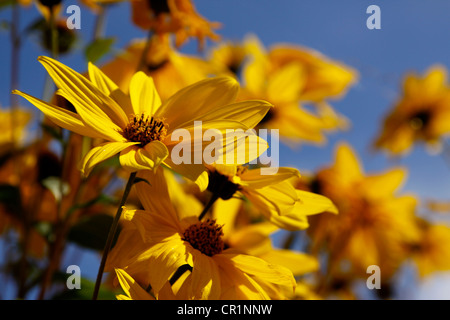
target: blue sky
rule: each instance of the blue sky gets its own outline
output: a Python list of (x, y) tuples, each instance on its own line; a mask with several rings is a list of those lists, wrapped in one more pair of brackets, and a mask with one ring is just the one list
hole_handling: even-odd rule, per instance
[[(378, 172), (398, 164), (405, 165), (409, 170), (409, 177), (402, 190), (415, 193), (425, 198), (450, 199), (450, 171), (442, 157), (428, 154), (423, 147), (416, 147), (411, 154), (397, 161), (390, 160), (384, 154), (370, 152), (370, 144), (380, 128), (380, 121), (398, 96), (402, 78), (406, 72), (415, 71), (422, 73), (435, 63), (450, 67), (450, 41), (448, 41), (450, 2), (445, 0), (424, 1), (420, 0), (375, 1), (357, 0), (304, 0), (300, 1), (288, 0), (199, 0), (195, 2), (198, 11), (209, 20), (221, 22), (224, 26), (217, 32), (225, 39), (242, 40), (245, 35), (253, 32), (266, 47), (278, 43), (290, 43), (309, 47), (357, 69), (360, 74), (360, 80), (343, 99), (331, 102), (335, 109), (347, 117), (352, 123), (349, 131), (331, 134), (327, 145), (323, 147), (310, 146), (294, 149), (281, 145), (280, 164), (307, 170), (312, 170), (331, 163), (335, 144), (339, 141), (348, 141), (358, 153), (367, 172)], [(21, 68), (19, 90), (41, 96), (45, 75), (44, 69), (35, 59), (43, 53), (35, 41), (26, 41), (23, 46), (21, 54)], [(145, 33), (131, 24), (128, 4), (121, 4), (109, 9), (105, 31), (106, 36), (117, 36), (115, 47), (119, 49), (135, 38), (144, 37)], [(0, 106), (9, 106), (10, 96), (9, 74), (10, 66), (9, 36), (7, 32), (1, 30), (0, 39), (4, 50), (0, 50)], [(80, 49), (92, 36), (93, 14), (82, 6), (81, 35)], [(381, 8), (381, 30), (370, 30), (366, 27), (367, 7), (374, 4)], [(87, 65), (78, 51), (71, 55), (62, 57), (62, 62), (79, 71), (84, 71)], [(39, 16), (34, 7), (22, 12), (21, 21), (22, 29)], [(192, 41), (181, 49), (188, 53), (196, 53), (197, 43)], [(10, 20), (10, 10), (2, 10), (0, 14), (0, 21)], [(74, 0), (64, 0), (64, 7), (79, 3)]]

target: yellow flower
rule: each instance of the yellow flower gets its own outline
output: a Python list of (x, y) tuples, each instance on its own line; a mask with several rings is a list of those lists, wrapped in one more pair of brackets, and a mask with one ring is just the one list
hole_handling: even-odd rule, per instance
[(24, 143), (27, 138), (27, 126), (31, 118), (31, 113), (26, 110), (22, 108), (16, 108), (9, 110), (0, 108), (0, 126), (2, 129), (0, 133), (0, 155), (5, 151), (10, 149), (13, 144), (20, 145)]
[[(339, 211), (339, 215), (323, 214), (310, 218), (310, 226), (307, 231), (312, 239), (312, 250), (316, 253), (322, 249), (329, 253), (332, 269), (327, 271), (336, 275), (341, 273), (351, 277), (359, 276), (367, 279), (366, 268), (371, 265), (378, 265), (383, 271), (383, 280), (388, 280), (406, 257), (405, 246), (417, 240), (419, 234), (415, 220), (416, 198), (411, 195), (397, 195), (396, 192), (405, 178), (406, 171), (401, 168), (395, 168), (379, 174), (366, 175), (361, 167), (360, 163), (351, 147), (342, 143), (337, 148), (334, 164), (330, 167), (319, 170), (309, 185), (308, 189), (329, 197), (336, 205)], [(349, 269), (339, 270), (339, 263), (343, 261), (348, 261), (350, 265)]]
[(251, 56), (260, 54), (259, 42), (255, 36), (247, 35), (243, 42), (225, 41), (219, 43), (210, 50), (208, 56), (208, 61), (212, 64), (216, 65), (220, 72), (232, 76), (239, 77), (241, 69), (245, 63)]
[(450, 270), (450, 228), (443, 224), (434, 224), (421, 219), (418, 223), (420, 227), (420, 237), (417, 242), (410, 246), (411, 254), (412, 259), (417, 266), (417, 270), (421, 278), (430, 275), (431, 273)]
[[(242, 254), (232, 249), (224, 247), (222, 226), (211, 218), (200, 222), (195, 212), (178, 213), (172, 205), (162, 168), (159, 168), (155, 173), (147, 171), (139, 173), (151, 183), (140, 183), (135, 186), (145, 210), (125, 210), (123, 216), (123, 228), (116, 245), (109, 255), (106, 269), (117, 268), (123, 269), (144, 288), (151, 286), (152, 294), (158, 299), (174, 298), (183, 299), (269, 299), (271, 292), (264, 290), (274, 284), (293, 291), (295, 284), (291, 271), (278, 265), (272, 265), (261, 259), (253, 256)], [(171, 291), (167, 292), (168, 284), (171, 284)], [(183, 276), (180, 276), (179, 270), (185, 271)], [(133, 241), (133, 247), (129, 247), (130, 241)], [(136, 240), (139, 235), (142, 237), (140, 241)]]
[(175, 43), (178, 47), (185, 43), (188, 38), (194, 37), (198, 39), (200, 48), (203, 48), (206, 38), (218, 41), (219, 37), (213, 30), (219, 28), (220, 24), (216, 22), (210, 22), (198, 13), (191, 0), (165, 0), (161, 1), (149, 0), (131, 0), (132, 16), (133, 23), (145, 30), (153, 30), (157, 35), (161, 36), (170, 33), (175, 35)]
[[(59, 89), (57, 93), (73, 104), (77, 113), (50, 104), (17, 90), (13, 92), (24, 97), (42, 111), (55, 124), (79, 134), (90, 137), (103, 139), (107, 141), (91, 149), (82, 160), (81, 169), (84, 175), (88, 175), (95, 165), (119, 153), (121, 166), (131, 171), (154, 169), (162, 163), (198, 183), (201, 188), (207, 187), (207, 175), (203, 164), (183, 163), (175, 164), (169, 155), (179, 141), (172, 141), (172, 133), (181, 128), (193, 133), (198, 130), (194, 124), (195, 120), (202, 121), (202, 130), (215, 129), (225, 134), (226, 130), (241, 129), (246, 130), (255, 126), (271, 107), (267, 102), (259, 100), (234, 103), (240, 86), (234, 79), (222, 77), (204, 80), (182, 89), (162, 104), (152, 79), (141, 72), (136, 73), (130, 81), (130, 96), (125, 95), (100, 69), (89, 63), (89, 80), (73, 70), (57, 61), (47, 57), (40, 57), (39, 60), (47, 70)], [(192, 134), (189, 142), (197, 145), (201, 142), (201, 151), (206, 147), (202, 137), (197, 137)], [(224, 154), (231, 150), (224, 141)], [(262, 140), (256, 138), (259, 147)], [(250, 134), (241, 136), (245, 140)], [(252, 139), (249, 143), (253, 143), (256, 139)]]
[(330, 200), (323, 196), (300, 190), (296, 190), (288, 180), (300, 175), (298, 170), (293, 168), (277, 168), (277, 172), (273, 174), (266, 174), (262, 173), (262, 168), (250, 169), (242, 166), (216, 165), (212, 166), (208, 166), (210, 172), (208, 190), (212, 192), (213, 196), (225, 200), (231, 199), (232, 197), (241, 195), (248, 199), (262, 215), (272, 223), (281, 228), (288, 230), (294, 230), (305, 229), (308, 225), (307, 216), (327, 211), (337, 213), (336, 207)]
[[(160, 97), (163, 102), (179, 90), (198, 81), (205, 79), (211, 74), (217, 74), (216, 67), (194, 55), (183, 54), (174, 50), (171, 45), (168, 37), (152, 37), (150, 41), (147, 54), (143, 65), (141, 71), (152, 77)], [(101, 69), (123, 92), (128, 93), (130, 80), (138, 68), (142, 54), (146, 45), (144, 40), (137, 40), (132, 42), (124, 49), (122, 53), (101, 67)]]
[[(218, 199), (214, 205), (212, 215), (219, 225), (223, 225), (224, 237), (224, 241), (227, 247), (235, 249), (240, 252), (258, 257), (272, 264), (280, 265), (289, 269), (296, 278), (317, 271), (319, 267), (318, 259), (308, 254), (287, 249), (276, 248), (273, 246), (271, 236), (280, 230), (277, 226), (270, 222), (265, 221), (252, 223), (238, 222), (241, 220), (251, 219), (246, 208), (248, 204), (239, 199), (233, 198), (228, 200)], [(284, 292), (275, 285), (271, 287), (274, 294), (279, 299), (285, 299), (300, 295), (300, 293)], [(298, 280), (296, 290), (300, 286), (306, 290), (304, 283)]]
[(324, 101), (317, 102), (315, 110), (310, 112), (302, 105), (301, 94), (308, 79), (305, 73), (305, 67), (298, 61), (278, 66), (273, 63), (270, 57), (261, 44), (257, 53), (257, 43), (253, 43), (252, 55), (243, 67), (242, 78), (243, 87), (241, 91), (240, 99), (248, 99), (254, 97), (260, 97), (272, 103), (274, 107), (263, 120), (259, 126), (279, 130), (280, 136), (294, 143), (302, 142), (318, 144), (323, 144), (326, 140), (324, 132), (339, 129), (347, 128), (347, 120), (338, 114)]
[(303, 47), (291, 45), (278, 44), (271, 47), (268, 53), (273, 69), (276, 70), (295, 63), (300, 65), (304, 74), (304, 81), (299, 93), (299, 97), (301, 101), (319, 102), (320, 101), (342, 97), (357, 80), (358, 76), (357, 71), (339, 62), (334, 61), (317, 51)]
[(445, 68), (440, 66), (434, 66), (429, 69), (423, 77), (413, 74), (408, 74), (404, 81), (402, 95), (391, 111), (385, 116), (382, 130), (378, 135), (374, 143), (375, 148), (382, 149), (395, 156), (407, 154), (411, 150), (414, 143), (424, 142), (426, 146), (432, 148), (438, 146), (441, 138), (450, 133), (450, 92), (447, 82), (447, 72)]

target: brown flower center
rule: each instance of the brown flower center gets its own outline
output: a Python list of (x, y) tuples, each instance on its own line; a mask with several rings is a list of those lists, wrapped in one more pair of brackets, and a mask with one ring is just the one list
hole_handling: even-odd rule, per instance
[(148, 3), (151, 9), (154, 13), (157, 16), (163, 13), (170, 13), (170, 8), (168, 4), (167, 0), (148, 0)]
[[(238, 191), (240, 186), (232, 182), (229, 177), (216, 171), (211, 171), (209, 174), (209, 183), (207, 189), (211, 192), (224, 200), (228, 200)], [(244, 166), (238, 166), (237, 169), (236, 176), (240, 176), (248, 170), (248, 168)]]
[(420, 111), (411, 116), (410, 121), (410, 126), (415, 130), (422, 130), (427, 127), (431, 119), (431, 114), (429, 111), (425, 110), (424, 111)]
[(184, 231), (182, 240), (189, 242), (194, 248), (200, 251), (204, 254), (210, 256), (221, 253), (224, 249), (224, 243), (222, 239), (223, 233), (222, 226), (216, 224), (216, 220), (207, 219), (206, 221), (202, 222), (192, 225)]
[(167, 133), (167, 128), (168, 126), (163, 120), (142, 114), (139, 116), (135, 116), (128, 124), (125, 129), (124, 128), (122, 134), (128, 141), (135, 142), (140, 142), (142, 146), (144, 146), (149, 143), (156, 140), (163, 141)]

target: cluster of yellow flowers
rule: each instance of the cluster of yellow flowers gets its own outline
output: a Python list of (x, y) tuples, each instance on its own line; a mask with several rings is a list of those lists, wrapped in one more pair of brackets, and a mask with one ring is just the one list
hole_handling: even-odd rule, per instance
[[(334, 163), (311, 174), (300, 174), (297, 168), (279, 167), (272, 174), (264, 174), (267, 167), (257, 159), (267, 151), (277, 152), (264, 138), (255, 134), (261, 129), (277, 130), (283, 143), (290, 145), (309, 144), (319, 147), (327, 144), (327, 133), (348, 129), (349, 120), (334, 110), (330, 100), (343, 98), (358, 79), (358, 71), (311, 49), (289, 44), (279, 44), (266, 48), (254, 34), (239, 42), (223, 41), (217, 33), (220, 24), (209, 21), (198, 13), (191, 0), (129, 0), (132, 23), (149, 33), (148, 39), (131, 41), (121, 52), (99, 66), (89, 61), (86, 72), (77, 72), (59, 61), (63, 39), (70, 33), (57, 23), (60, 1), (37, 0), (50, 41), (44, 43), (51, 55), (37, 57), (57, 87), (46, 100), (13, 88), (12, 94), (23, 97), (42, 112), (40, 135), (25, 139), (31, 114), (14, 104), (10, 110), (0, 110), (3, 130), (0, 134), (0, 231), (8, 242), (10, 233), (17, 234), (18, 247), (11, 246), (11, 258), (4, 267), (17, 282), (17, 298), (27, 298), (31, 289), (37, 288), (39, 300), (56, 293), (67, 244), (73, 242), (102, 254), (96, 282), (88, 287), (89, 298), (146, 299), (298, 299), (357, 298), (353, 283), (367, 279), (367, 267), (377, 265), (382, 272), (380, 297), (388, 297), (394, 276), (405, 261), (415, 261), (421, 277), (438, 270), (450, 270), (450, 228), (421, 218), (417, 213), (417, 196), (397, 193), (408, 172), (402, 167), (375, 174), (365, 174), (357, 155), (349, 144), (342, 142), (336, 148)], [(395, 155), (404, 154), (415, 142), (424, 141), (435, 146), (450, 130), (450, 93), (444, 67), (435, 67), (423, 78), (410, 75), (405, 80), (403, 96), (386, 120), (374, 145)], [(184, 54), (179, 49), (194, 37), (201, 51), (209, 40), (215, 43), (205, 56)], [(228, 163), (197, 158), (211, 150), (211, 140), (205, 141), (205, 134), (215, 131), (215, 154), (235, 160)], [(102, 18), (115, 0), (86, 0), (82, 3)], [(273, 245), (273, 236), (281, 233), (288, 236), (282, 246)], [(230, 130), (246, 132), (230, 143), (226, 135)], [(13, 1), (13, 11), (32, 1)], [(180, 146), (180, 131), (192, 137)], [(301, 235), (308, 239), (300, 249), (295, 243)]]

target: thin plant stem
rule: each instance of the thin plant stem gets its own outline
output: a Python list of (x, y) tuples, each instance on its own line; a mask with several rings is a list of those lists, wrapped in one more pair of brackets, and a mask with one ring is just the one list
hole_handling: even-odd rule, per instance
[(144, 49), (143, 50), (137, 67), (136, 72), (141, 71), (145, 65), (146, 64), (146, 60), (150, 46), (151, 40), (153, 35), (153, 31), (150, 29), (148, 32), (148, 33)]
[(93, 41), (99, 39), (103, 36), (105, 27), (106, 15), (106, 5), (99, 4), (100, 8), (98, 14), (97, 12), (95, 23), (93, 37)]
[[(49, 24), (50, 22), (51, 44), (51, 55), (53, 59), (57, 59), (58, 55), (58, 32), (56, 24), (56, 18), (55, 11), (54, 7), (50, 7), (50, 19)], [(52, 82), (51, 78), (48, 73), (44, 84), (44, 89), (43, 100), (45, 101), (49, 101), (53, 92), (54, 87), (52, 84)]]
[[(20, 15), (20, 8), (18, 4), (14, 1), (12, 9), (12, 19), (10, 31), (11, 47), (11, 57), (10, 82), (11, 90), (17, 89), (19, 84), (19, 53), (21, 45), (21, 40), (19, 35)], [(10, 98), (11, 118), (11, 135), (13, 147), (15, 147), (16, 138), (15, 137), (15, 112), (18, 105), (18, 96), (11, 94)]]
[(127, 183), (121, 200), (112, 224), (110, 228), (109, 232), (103, 252), (102, 257), (97, 276), (92, 300), (97, 300), (99, 290), (107, 258), (112, 245), (122, 212), (126, 201), (131, 190), (133, 184), (136, 177), (137, 172), (130, 173), (130, 175)]
[(201, 221), (206, 214), (215, 202), (219, 197), (216, 193), (213, 193), (210, 199), (199, 216), (198, 219)]

